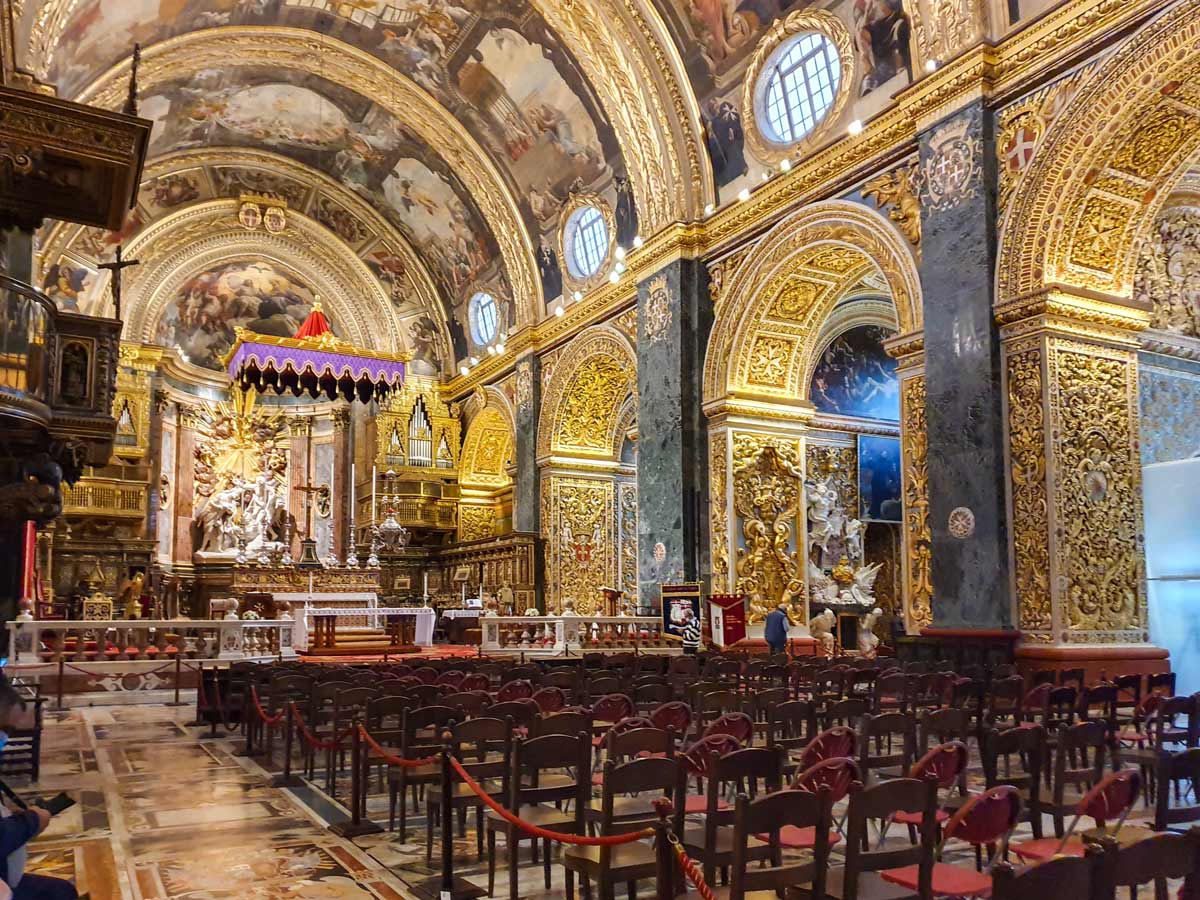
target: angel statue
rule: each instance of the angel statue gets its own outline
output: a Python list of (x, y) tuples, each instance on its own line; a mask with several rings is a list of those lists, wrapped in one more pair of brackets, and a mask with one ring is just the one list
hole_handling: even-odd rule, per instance
[(860, 654), (871, 659), (877, 655), (877, 650), (880, 640), (873, 630), (878, 617), (882, 615), (882, 611), (879, 607), (875, 607), (868, 613), (861, 617), (859, 624), (857, 641)]
[(850, 560), (854, 562), (863, 562), (863, 538), (865, 527), (864, 523), (856, 518), (849, 518), (845, 524), (845, 551)]
[(810, 481), (805, 484), (805, 495), (807, 500), (809, 524), (808, 537), (810, 548), (822, 551), (817, 560), (822, 563), (829, 551), (829, 540), (836, 535), (834, 524), (831, 520), (834, 515), (838, 500), (837, 490), (832, 484), (832, 477), (819, 481)]
[(807, 564), (810, 590), (812, 601), (818, 603), (837, 603), (839, 591), (837, 582), (810, 560)]
[(874, 604), (874, 584), (882, 567), (883, 563), (877, 563), (872, 565), (859, 568), (854, 574), (853, 580), (848, 589), (843, 590), (841, 596), (843, 602), (849, 602), (865, 607)]
[(818, 641), (825, 656), (832, 657), (835, 652), (836, 644), (833, 632), (837, 620), (831, 609), (826, 608), (823, 612), (812, 618), (809, 624), (810, 635)]

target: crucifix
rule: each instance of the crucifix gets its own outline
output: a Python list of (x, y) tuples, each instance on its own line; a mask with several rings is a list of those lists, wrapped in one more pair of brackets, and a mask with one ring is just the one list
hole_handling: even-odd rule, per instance
[(115, 318), (121, 319), (121, 274), (123, 269), (140, 264), (140, 260), (122, 260), (122, 244), (118, 244), (115, 253), (115, 259), (111, 262), (98, 264), (98, 268), (112, 271), (112, 281), (111, 285), (115, 314)]

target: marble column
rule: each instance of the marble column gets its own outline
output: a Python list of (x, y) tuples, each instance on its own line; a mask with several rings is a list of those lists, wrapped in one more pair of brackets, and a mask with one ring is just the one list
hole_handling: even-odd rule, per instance
[(194, 550), (191, 529), (195, 503), (195, 455), (197, 431), (200, 426), (199, 413), (197, 409), (181, 404), (177, 407), (176, 451), (176, 464), (174, 481), (174, 501), (173, 506), (175, 519), (172, 557), (175, 562), (191, 564)]
[(699, 580), (702, 572), (709, 572), (707, 522), (707, 420), (701, 408), (704, 355), (714, 316), (704, 264), (694, 260), (676, 260), (638, 285), (638, 558), (639, 606), (644, 610), (658, 607), (660, 583)]
[(332, 481), (333, 513), (333, 551), (339, 559), (344, 561), (349, 550), (350, 487), (351, 465), (353, 458), (353, 430), (351, 426), (351, 410), (349, 406), (336, 408), (332, 413), (333, 435), (333, 477)]
[(924, 408), (927, 440), (928, 516), (933, 627), (938, 628), (1000, 629), (1012, 626), (1003, 446), (1004, 434), (999, 334), (994, 315), (996, 161), (992, 114), (976, 101), (920, 134), (922, 225), (921, 279), (924, 301)]
[[(516, 399), (514, 449), (515, 470), (512, 491), (512, 527), (514, 531), (541, 535), (541, 475), (537, 460), (538, 421), (540, 412), (542, 392), (540, 359), (535, 353), (530, 352), (518, 358), (516, 365)], [(544, 544), (539, 539), (535, 545), (534, 574), (535, 597), (539, 608), (545, 609)]]
[[(288, 471), (289, 477), (290, 508), (296, 523), (296, 532), (293, 536), (291, 551), (294, 558), (299, 558), (301, 540), (308, 537), (316, 537), (305, 532), (310, 523), (307, 512), (310, 496), (300, 489), (308, 484), (311, 479), (310, 456), (310, 446), (312, 439), (312, 420), (306, 417), (293, 419), (288, 422), (290, 435)], [(312, 522), (315, 523), (315, 512)]]

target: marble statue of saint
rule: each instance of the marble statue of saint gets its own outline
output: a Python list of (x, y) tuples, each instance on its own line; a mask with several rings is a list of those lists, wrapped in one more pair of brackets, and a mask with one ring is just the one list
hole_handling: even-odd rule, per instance
[(882, 615), (882, 611), (879, 607), (875, 607), (871, 611), (860, 618), (857, 638), (858, 648), (862, 656), (873, 657), (877, 654), (877, 650), (880, 640), (873, 630), (877, 619)]

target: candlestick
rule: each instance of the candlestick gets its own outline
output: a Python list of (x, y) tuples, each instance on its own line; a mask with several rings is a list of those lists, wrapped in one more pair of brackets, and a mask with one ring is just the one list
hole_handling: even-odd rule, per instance
[(423, 596), (427, 599), (429, 595), (428, 588), (428, 571), (423, 572)]
[(374, 464), (372, 467), (372, 525), (376, 524), (377, 520), (377, 468)]

